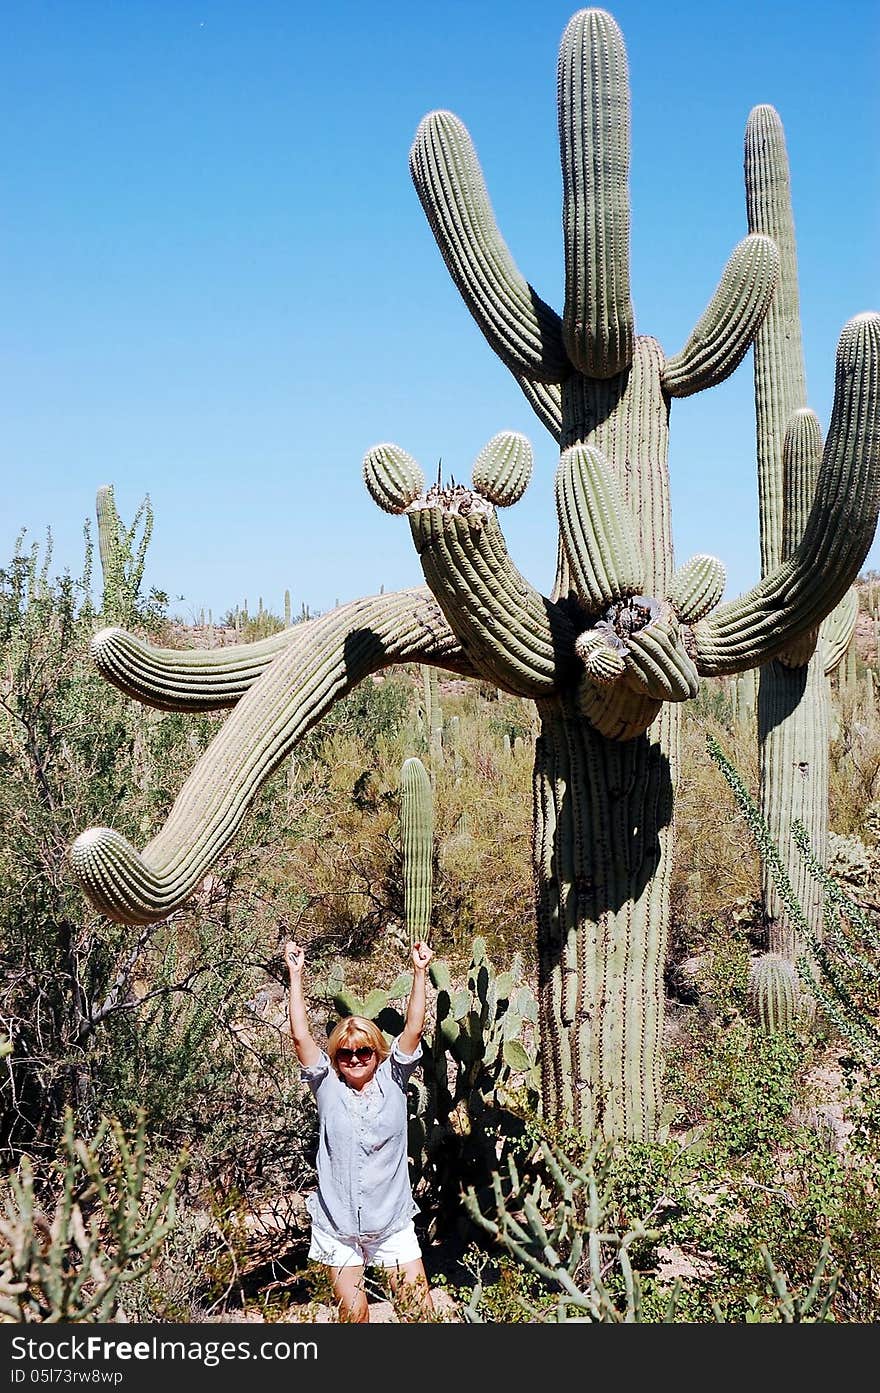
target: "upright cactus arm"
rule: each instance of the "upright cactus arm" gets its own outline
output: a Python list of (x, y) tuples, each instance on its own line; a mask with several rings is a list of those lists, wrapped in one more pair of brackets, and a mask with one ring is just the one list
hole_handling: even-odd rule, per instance
[[(395, 594), (350, 602), (328, 615), (301, 623), (260, 641), (218, 649), (179, 650), (156, 647), (118, 627), (103, 629), (92, 638), (90, 655), (105, 679), (140, 702), (162, 710), (199, 712), (233, 707), (279, 656), (294, 648), (307, 653), (326, 619), (339, 619), (355, 628), (365, 619), (369, 624), (373, 607), (409, 594), (413, 607), (430, 598), (423, 586)], [(438, 614), (436, 626), (425, 637), (425, 662), (433, 662), (470, 676), (472, 668), (463, 657), (457, 642)]]
[(782, 443), (792, 413), (806, 405), (806, 387), (800, 318), (795, 236), (788, 160), (782, 123), (773, 106), (761, 105), (751, 111), (746, 125), (744, 156), (746, 205), (749, 231), (772, 237), (780, 258), (779, 285), (755, 345), (755, 379), (762, 574), (767, 574), (780, 562), (782, 549)]
[(369, 674), (393, 663), (427, 661), (465, 671), (461, 652), (432, 596), (423, 588), (359, 601), (296, 628), (309, 631), (276, 657), (243, 696), (187, 779), (161, 832), (140, 853), (124, 838), (109, 828), (91, 828), (76, 839), (70, 853), (74, 873), (95, 907), (111, 918), (128, 923), (150, 923), (165, 917), (185, 902), (239, 828), (258, 789), (306, 731), (338, 700)]
[(791, 557), (777, 566), (744, 596), (724, 606), (694, 626), (690, 636), (691, 654), (701, 675), (721, 675), (764, 663), (786, 649), (793, 639), (818, 624), (837, 605), (855, 579), (874, 538), (880, 506), (880, 314), (866, 313), (849, 320), (841, 333), (837, 353), (833, 413), (811, 511), (801, 541)]
[[(780, 560), (785, 561), (794, 553), (802, 535), (805, 520), (809, 515), (822, 457), (822, 436), (820, 424), (814, 412), (807, 408), (801, 408), (790, 415), (782, 447), (783, 483), (782, 506), (782, 544)], [(808, 664), (815, 650), (820, 628), (814, 627), (800, 635), (779, 655), (779, 661), (791, 669)]]
[(559, 316), (539, 297), (520, 273), (498, 229), (473, 144), (464, 124), (449, 111), (435, 111), (422, 118), (409, 156), (412, 179), (445, 262), (467, 306), (494, 351), (513, 372), (547, 382), (560, 382), (572, 372), (566, 355)]
[[(525, 486), (531, 467), (531, 451), (523, 452), (524, 437), (502, 432), (477, 458), (477, 476), (485, 493), (459, 485), (433, 488), (408, 503), (400, 492), (396, 511), (407, 516), (424, 575), (465, 655), (483, 677), (520, 696), (531, 697), (551, 695), (575, 663), (573, 625), (563, 608), (540, 594), (521, 574), (510, 559), (491, 499), (518, 498)], [(369, 452), (363, 473), (369, 491), (377, 503), (388, 498), (387, 473), (400, 457), (399, 446), (379, 445)], [(517, 458), (517, 486), (510, 491), (509, 463)], [(511, 443), (509, 451), (502, 446), (505, 438)]]
[(599, 613), (615, 602), (641, 592), (644, 580), (644, 565), (640, 553), (635, 521), (601, 452), (594, 447), (577, 445), (562, 453), (556, 476), (555, 489), (561, 541), (569, 566), (569, 575), (576, 594), (587, 613)]
[(563, 230), (565, 257), (564, 339), (569, 358), (577, 369), (591, 378), (607, 379), (623, 371), (632, 361), (634, 345), (634, 317), (630, 294), (629, 259), (629, 199), (630, 123), (627, 60), (622, 34), (612, 16), (601, 9), (579, 10), (569, 21), (562, 37), (558, 62), (558, 114), (563, 183)]
[(782, 451), (782, 473), (783, 477), (781, 559), (786, 560), (794, 553), (801, 538), (804, 522), (811, 508), (822, 459), (823, 447), (821, 427), (816, 414), (810, 408), (800, 408), (789, 417), (784, 435)]
[(682, 350), (666, 360), (661, 379), (664, 390), (671, 396), (684, 397), (714, 386), (725, 380), (737, 367), (751, 345), (769, 309), (779, 278), (779, 257), (774, 243), (767, 236), (751, 235), (741, 241), (732, 253), (715, 293)]

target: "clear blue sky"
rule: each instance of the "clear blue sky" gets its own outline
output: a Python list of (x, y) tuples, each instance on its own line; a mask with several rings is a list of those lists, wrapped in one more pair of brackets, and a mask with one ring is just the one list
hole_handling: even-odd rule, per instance
[[(502, 428), (525, 430), (535, 445), (537, 471), (527, 495), (503, 520), (514, 558), (535, 585), (550, 585), (556, 549), (552, 494), (555, 447), (463, 308), (435, 246), (408, 174), (408, 148), (421, 115), (437, 106), (453, 109), (471, 130), (502, 231), (523, 274), (560, 310), (563, 277), (554, 73), (560, 37), (575, 5), (548, 0), (304, 4), (289, 0), (4, 0), (0, 88), (3, 184), (0, 358), (3, 565), (20, 530), (55, 533), (56, 570), (81, 564), (81, 529), (100, 483), (113, 482), (125, 518), (149, 491), (157, 517), (147, 579), (172, 593), (184, 618), (210, 607), (215, 617), (245, 598), (280, 611), (285, 588), (314, 608), (422, 580), (405, 521), (379, 513), (359, 474), (363, 453), (378, 440), (397, 440), (431, 472), (439, 459), (460, 479), (487, 438)], [(745, 234), (741, 139), (752, 105), (775, 104), (785, 124), (793, 181), (810, 404), (828, 426), (837, 335), (851, 314), (880, 307), (880, 8), (875, 0), (693, 3), (623, 0), (609, 6), (627, 41), (632, 91), (632, 284), (638, 331), (655, 335), (669, 354), (679, 349), (713, 290), (731, 248)], [(708, 550), (727, 562), (731, 595), (758, 579), (751, 357), (724, 386), (672, 406), (671, 471), (677, 560)], [(867, 564), (880, 566), (876, 541)]]

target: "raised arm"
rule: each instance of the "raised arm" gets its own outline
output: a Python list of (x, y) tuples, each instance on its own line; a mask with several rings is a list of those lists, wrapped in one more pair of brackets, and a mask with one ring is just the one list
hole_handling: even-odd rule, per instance
[(289, 972), (289, 1018), (291, 1035), (299, 1063), (304, 1067), (315, 1065), (320, 1057), (321, 1051), (311, 1034), (303, 992), (302, 981), (305, 954), (302, 947), (289, 941), (285, 944), (284, 957)]
[(406, 1054), (414, 1054), (420, 1043), (425, 1021), (426, 1001), (426, 977), (428, 965), (434, 955), (432, 949), (422, 941), (417, 941), (412, 947), (413, 981), (406, 1012), (404, 1028), (399, 1038), (400, 1050)]

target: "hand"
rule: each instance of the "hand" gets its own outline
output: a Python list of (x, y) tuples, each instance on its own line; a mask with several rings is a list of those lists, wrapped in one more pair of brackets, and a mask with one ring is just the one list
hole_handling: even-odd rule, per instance
[(416, 970), (424, 972), (434, 955), (433, 951), (427, 944), (422, 941), (418, 941), (412, 945), (411, 954), (413, 965)]
[(304, 949), (299, 945), (289, 940), (284, 946), (284, 960), (291, 978), (301, 977), (304, 965), (305, 956)]

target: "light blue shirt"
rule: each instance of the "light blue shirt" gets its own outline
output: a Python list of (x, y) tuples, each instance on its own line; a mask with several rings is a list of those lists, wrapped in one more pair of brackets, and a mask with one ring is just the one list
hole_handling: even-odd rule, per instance
[(379, 1064), (372, 1079), (360, 1090), (353, 1089), (338, 1076), (324, 1050), (315, 1065), (300, 1068), (300, 1076), (316, 1097), (319, 1125), (317, 1160), (318, 1190), (307, 1197), (306, 1205), (317, 1229), (343, 1240), (362, 1239), (373, 1241), (390, 1236), (406, 1226), (419, 1209), (412, 1196), (407, 1153), (407, 1081), (422, 1055), (421, 1043), (413, 1054), (403, 1054), (395, 1037), (388, 1057)]

